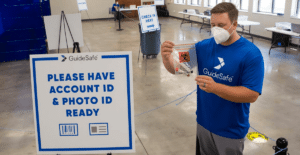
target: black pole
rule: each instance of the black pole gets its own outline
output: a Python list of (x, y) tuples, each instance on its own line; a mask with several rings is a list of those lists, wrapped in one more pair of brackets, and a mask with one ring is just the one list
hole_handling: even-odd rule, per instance
[(116, 30), (118, 31), (122, 31), (124, 29), (121, 29), (121, 24), (120, 23), (121, 17), (120, 8), (118, 8), (118, 13), (119, 17), (118, 15), (119, 19), (119, 29)]
[(65, 21), (67, 25), (72, 39), (73, 43), (75, 42), (72, 34), (70, 28), (66, 17), (64, 12), (63, 11), (63, 15), (65, 19)]
[(287, 147), (288, 145), (288, 141), (284, 138), (280, 137), (282, 138), (278, 138), (276, 142), (276, 146), (273, 146), (273, 148), (275, 151), (276, 155), (289, 155), (289, 153), (287, 153), (288, 149)]
[[(65, 22), (66, 18), (63, 17), (63, 22), (65, 35), (66, 43), (68, 54), (69, 52), (68, 43), (67, 38), (65, 26)], [(63, 16), (64, 14), (64, 12), (62, 11)]]
[(60, 43), (61, 29), (61, 25), (63, 16), (61, 12), (60, 26), (59, 33), (58, 49), (58, 54), (59, 52), (60, 47)]

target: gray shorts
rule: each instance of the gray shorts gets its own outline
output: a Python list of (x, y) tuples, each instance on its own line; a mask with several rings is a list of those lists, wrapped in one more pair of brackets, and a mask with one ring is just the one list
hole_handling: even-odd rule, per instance
[(244, 145), (245, 138), (241, 139), (234, 139), (222, 137), (210, 132), (203, 127), (197, 123), (197, 138), (196, 151), (196, 155), (243, 155)]

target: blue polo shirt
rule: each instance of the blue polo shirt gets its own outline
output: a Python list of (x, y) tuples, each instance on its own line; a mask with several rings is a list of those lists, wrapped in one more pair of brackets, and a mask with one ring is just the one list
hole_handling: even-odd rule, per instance
[[(259, 49), (252, 43), (243, 37), (227, 47), (216, 43), (213, 37), (212, 38), (204, 40), (195, 44), (198, 64), (198, 71), (199, 75), (204, 75), (212, 77), (215, 82), (224, 84), (230, 86), (243, 86), (257, 92), (261, 95), (264, 76), (264, 63), (262, 55)], [(198, 87), (197, 88), (197, 109), (196, 113), (197, 117), (197, 122), (205, 128), (214, 134), (228, 138), (237, 139), (241, 139), (245, 137), (250, 126), (249, 121), (249, 117), (250, 103), (237, 103), (226, 100), (212, 93), (207, 93)]]
[(115, 6), (119, 7), (119, 4), (113, 4), (112, 8), (112, 12), (116, 11), (114, 7)]

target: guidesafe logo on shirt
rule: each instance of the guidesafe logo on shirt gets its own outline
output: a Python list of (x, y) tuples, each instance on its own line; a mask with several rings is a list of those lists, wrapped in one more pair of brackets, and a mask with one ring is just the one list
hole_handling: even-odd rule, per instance
[(222, 74), (224, 73), (219, 73), (211, 71), (210, 71), (206, 68), (204, 68), (203, 71), (204, 74), (212, 77), (215, 78), (226, 81), (231, 82), (232, 82), (233, 78), (233, 76), (225, 75)]
[[(224, 73), (219, 73), (211, 71), (210, 71), (206, 68), (204, 68), (203, 71), (204, 74), (209, 76), (215, 78), (226, 81), (231, 82), (232, 82), (233, 78), (233, 76), (225, 75), (222, 74)], [(225, 64), (224, 59), (219, 57), (218, 58), (220, 62), (221, 63), (217, 66), (215, 67), (214, 68), (218, 70), (222, 68)]]
[(224, 59), (220, 57), (218, 57), (218, 58), (220, 62), (221, 63), (217, 66), (213, 68), (220, 70), (219, 69), (225, 65)]

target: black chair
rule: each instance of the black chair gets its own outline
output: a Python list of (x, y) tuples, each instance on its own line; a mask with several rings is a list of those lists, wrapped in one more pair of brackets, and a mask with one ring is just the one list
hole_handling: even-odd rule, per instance
[(206, 10), (205, 12), (204, 10), (204, 15), (211, 16), (211, 11), (210, 10)]
[(109, 14), (113, 14), (112, 11), (112, 7), (110, 7), (109, 10)]
[(165, 8), (167, 7), (157, 6), (156, 6), (158, 17), (169, 17), (169, 11)]

